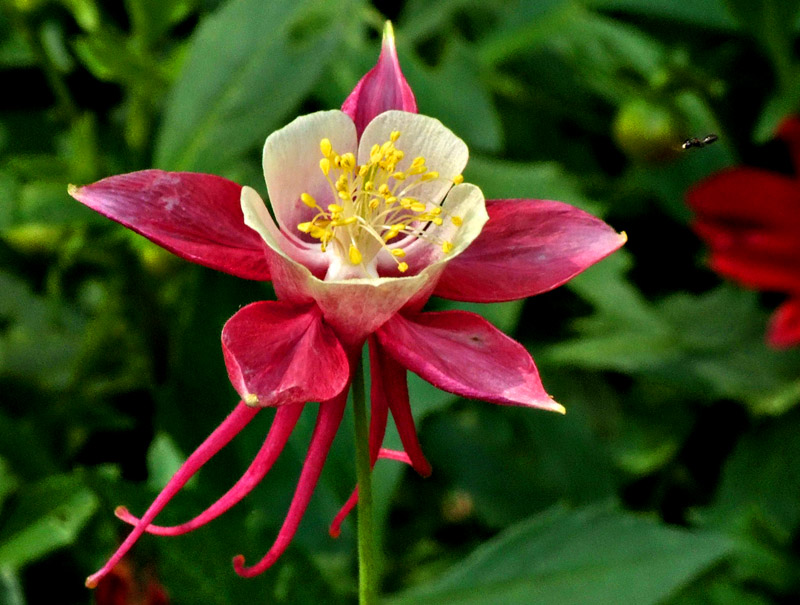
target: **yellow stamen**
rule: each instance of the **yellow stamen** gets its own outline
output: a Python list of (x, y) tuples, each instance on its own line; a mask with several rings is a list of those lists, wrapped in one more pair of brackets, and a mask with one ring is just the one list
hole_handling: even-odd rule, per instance
[(404, 250), (400, 248), (395, 248), (397, 249), (392, 249), (391, 252), (392, 256), (399, 258), (403, 258), (406, 254)]
[(349, 260), (353, 265), (357, 265), (361, 264), (362, 260), (362, 254), (354, 244), (351, 244), (349, 250)]
[(330, 161), (328, 158), (324, 158), (320, 160), (319, 165), (321, 170), (326, 177), (327, 177), (330, 171), (331, 166)]
[(453, 183), (456, 185), (463, 183), (464, 179), (463, 175), (460, 174), (453, 177)]
[(445, 240), (442, 244), (442, 249), (445, 254), (449, 254), (454, 249), (454, 245), (450, 242)]
[(326, 157), (330, 156), (332, 152), (332, 146), (330, 140), (327, 138), (323, 138), (320, 142), (320, 148), (322, 155)]
[(400, 262), (397, 267), (398, 269), (401, 273), (407, 271), (408, 267), (408, 264), (404, 262)]
[(455, 226), (460, 227), (463, 223), (463, 219), (459, 216), (455, 215), (451, 216), (451, 221)]
[(317, 208), (317, 202), (312, 196), (307, 193), (301, 193), (301, 201), (306, 205), (311, 208)]

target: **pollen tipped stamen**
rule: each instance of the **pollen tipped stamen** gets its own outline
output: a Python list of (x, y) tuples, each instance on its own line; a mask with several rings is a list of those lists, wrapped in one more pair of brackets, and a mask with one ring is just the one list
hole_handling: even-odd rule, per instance
[[(428, 169), (424, 156), (415, 157), (405, 171), (397, 171), (397, 166), (406, 155), (394, 145), (401, 137), (401, 131), (392, 131), (387, 142), (371, 147), (368, 162), (358, 166), (355, 154), (348, 152), (340, 155), (333, 148), (329, 139), (323, 138), (320, 142), (321, 159), (320, 168), (329, 184), (335, 201), (323, 209), (309, 193), (303, 193), (300, 201), (319, 212), (311, 220), (299, 223), (297, 229), (320, 241), (321, 250), (325, 252), (329, 243), (336, 241), (335, 253), (343, 255), (352, 266), (367, 266), (379, 250), (384, 249), (396, 263), (398, 271), (405, 272), (409, 267), (386, 243), (400, 235), (426, 240), (448, 254), (454, 249), (453, 243), (437, 237), (430, 228), (443, 225), (442, 209), (407, 194), (421, 185), (441, 178), (437, 171)], [(460, 217), (452, 217), (453, 226), (460, 226)], [(464, 178), (458, 175), (451, 182), (461, 182)]]

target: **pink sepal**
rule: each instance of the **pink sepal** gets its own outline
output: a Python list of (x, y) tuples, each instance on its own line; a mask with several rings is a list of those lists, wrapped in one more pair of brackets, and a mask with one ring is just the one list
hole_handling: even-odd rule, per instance
[(561, 202), (527, 199), (487, 200), (488, 221), (478, 237), (465, 251), (448, 263), (433, 294), (449, 299), (476, 302), (500, 302), (532, 296), (552, 289), (562, 284), (622, 246), (626, 240), (625, 234), (618, 234), (603, 221), (577, 208)]
[(396, 361), (440, 389), (465, 397), (503, 404), (536, 407), (564, 413), (564, 409), (545, 392), (533, 360), (524, 347), (498, 330), (478, 314), (462, 311), (424, 313), (411, 317), (397, 315), (377, 331), (379, 342)]
[(245, 225), (240, 203), (241, 185), (217, 176), (197, 173), (146, 170), (110, 177), (86, 186), (69, 189), (74, 198), (103, 215), (142, 235), (184, 259), (246, 279), (269, 280), (270, 274), (266, 257), (268, 250), (258, 234)]
[(414, 95), (401, 70), (395, 46), (394, 36), (391, 24), (387, 22), (384, 32), (381, 52), (377, 64), (361, 79), (342, 105), (342, 111), (350, 116), (355, 123), (359, 139), (367, 124), (378, 115), (388, 110), (401, 110), (417, 114), (417, 106)]
[(145, 531), (148, 526), (172, 498), (199, 469), (249, 423), (258, 412), (260, 408), (252, 408), (240, 402), (227, 418), (212, 433), (188, 458), (166, 485), (122, 544), (101, 569), (87, 578), (86, 587), (93, 588), (117, 564)]
[[(192, 531), (211, 521), (228, 510), (240, 501), (256, 487), (271, 468), (285, 446), (304, 408), (304, 403), (285, 405), (278, 408), (265, 441), (244, 475), (216, 502), (195, 518), (180, 525), (168, 526), (149, 525), (145, 531), (151, 534), (166, 536), (176, 536)], [(118, 518), (132, 525), (138, 524), (140, 519), (132, 515), (123, 507), (118, 507), (115, 513)]]
[(244, 577), (252, 577), (261, 573), (271, 566), (283, 553), (291, 541), (297, 529), (315, 488), (330, 448), (342, 419), (347, 400), (347, 391), (343, 391), (334, 399), (320, 403), (317, 421), (298, 484), (286, 518), (274, 544), (259, 562), (252, 566), (246, 568), (244, 556), (240, 555), (234, 556), (233, 563), (236, 573)]
[(277, 301), (263, 301), (250, 304), (240, 310), (225, 324), (222, 334), (223, 354), (230, 379), (234, 387), (248, 404), (260, 406), (275, 406), (312, 401), (323, 401), (333, 398), (345, 388), (349, 379), (349, 366), (346, 354), (331, 328), (323, 321), (321, 311), (315, 305), (300, 305)]

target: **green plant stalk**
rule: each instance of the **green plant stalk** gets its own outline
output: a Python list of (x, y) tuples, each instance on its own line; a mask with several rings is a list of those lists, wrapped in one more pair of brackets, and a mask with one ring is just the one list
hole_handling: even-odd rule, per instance
[(375, 548), (374, 519), (372, 497), (371, 470), (368, 440), (368, 425), (366, 409), (363, 365), (359, 354), (353, 378), (352, 394), (355, 428), (356, 464), (358, 492), (357, 522), (359, 569), (359, 605), (374, 605), (377, 601), (379, 576)]

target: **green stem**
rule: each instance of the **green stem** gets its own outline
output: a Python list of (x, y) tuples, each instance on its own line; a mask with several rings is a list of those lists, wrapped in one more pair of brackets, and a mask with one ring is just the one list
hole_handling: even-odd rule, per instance
[(352, 395), (354, 411), (357, 482), (359, 494), (357, 519), (358, 525), (359, 585), (359, 605), (372, 605), (377, 603), (377, 595), (378, 573), (375, 552), (374, 528), (372, 498), (371, 470), (368, 440), (368, 425), (366, 409), (363, 365), (359, 354), (352, 384)]

